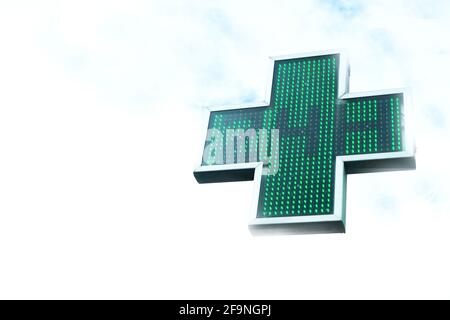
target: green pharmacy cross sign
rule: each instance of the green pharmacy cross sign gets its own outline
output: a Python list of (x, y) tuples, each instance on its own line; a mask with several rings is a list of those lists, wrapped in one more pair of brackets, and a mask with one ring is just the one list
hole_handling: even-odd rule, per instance
[(199, 183), (255, 180), (254, 198), (249, 225), (250, 230), (255, 233), (318, 233), (345, 232), (346, 174), (415, 169), (414, 144), (411, 133), (408, 108), (410, 104), (407, 90), (388, 90), (360, 93), (348, 93), (350, 70), (346, 55), (338, 50), (316, 53), (285, 56), (271, 58), (272, 76), (266, 103), (219, 108), (210, 108), (207, 135), (201, 164), (193, 173)]

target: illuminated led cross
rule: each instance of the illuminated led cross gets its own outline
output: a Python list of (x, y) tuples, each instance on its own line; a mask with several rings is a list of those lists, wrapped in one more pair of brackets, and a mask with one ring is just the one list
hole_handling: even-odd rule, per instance
[[(272, 77), (267, 103), (215, 109), (210, 110), (208, 126), (208, 132), (214, 131), (226, 137), (231, 129), (255, 129), (256, 139), (245, 138), (244, 149), (233, 146), (235, 164), (207, 160), (225, 158), (227, 139), (223, 139), (223, 148), (207, 148), (218, 141), (208, 135), (205, 144), (205, 150), (215, 150), (208, 156), (204, 157), (201, 166), (193, 172), (199, 183), (231, 181), (255, 180), (255, 192), (249, 227), (254, 232), (309, 233), (345, 232), (346, 174), (353, 173), (415, 169), (414, 148), (407, 117), (408, 96), (406, 90), (391, 90), (353, 94), (348, 92), (349, 68), (345, 54), (341, 52), (323, 52), (310, 54), (276, 57), (271, 59)], [(263, 131), (271, 132), (276, 129), (279, 136), (278, 140), (261, 144)], [(262, 151), (277, 156), (271, 163), (265, 163)], [(256, 158), (248, 155), (253, 150), (259, 151)]]

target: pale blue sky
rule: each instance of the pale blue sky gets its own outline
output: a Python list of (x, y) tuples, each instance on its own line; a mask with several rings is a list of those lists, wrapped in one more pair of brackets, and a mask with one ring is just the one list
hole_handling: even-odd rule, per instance
[[(450, 284), (448, 251), (450, 218), (448, 161), (450, 44), (450, 5), (448, 1), (196, 1), (2, 1), (0, 5), (0, 268), (0, 297), (247, 298), (448, 297)], [(352, 68), (350, 91), (364, 91), (409, 86), (413, 93), (418, 165), (417, 171), (351, 176), (348, 181), (347, 235), (324, 235), (297, 237), (254, 238), (246, 230), (252, 190), (252, 182), (199, 186), (191, 173), (200, 160), (204, 131), (201, 114), (202, 107), (263, 100), (266, 88), (268, 56), (330, 49), (347, 48)], [(289, 267), (292, 271), (268, 277), (266, 271)]]

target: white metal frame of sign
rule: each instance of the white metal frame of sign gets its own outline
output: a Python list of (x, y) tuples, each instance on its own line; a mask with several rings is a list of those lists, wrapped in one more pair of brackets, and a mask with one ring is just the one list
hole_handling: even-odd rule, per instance
[[(194, 175), (199, 183), (231, 181), (254, 180), (254, 190), (249, 223), (249, 227), (253, 234), (293, 234), (316, 233), (328, 233), (345, 232), (346, 210), (346, 174), (406, 170), (415, 169), (415, 151), (411, 115), (411, 102), (409, 90), (405, 88), (353, 93), (349, 93), (349, 83), (350, 71), (347, 54), (342, 50), (325, 51), (270, 57), (270, 70), (265, 101), (259, 103), (243, 104), (221, 107), (206, 107), (207, 114), (206, 125), (207, 130), (211, 111), (217, 111), (250, 108), (265, 107), (269, 106), (275, 62), (283, 60), (336, 54), (340, 56), (339, 67), (338, 92), (338, 99), (344, 100), (353, 98), (384, 95), (389, 94), (403, 94), (403, 104), (401, 112), (402, 122), (402, 131), (403, 151), (341, 156), (336, 156), (334, 199), (334, 213), (328, 215), (276, 217), (262, 218), (257, 218), (257, 210), (261, 184), (263, 163), (259, 162), (232, 164), (199, 166), (194, 170)], [(204, 145), (202, 144), (202, 155)]]

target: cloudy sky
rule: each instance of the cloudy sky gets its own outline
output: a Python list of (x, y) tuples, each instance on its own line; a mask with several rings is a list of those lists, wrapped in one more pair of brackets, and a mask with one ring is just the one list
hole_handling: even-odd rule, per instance
[[(450, 197), (448, 161), (450, 86), (450, 2), (446, 1), (241, 1), (6, 1), (0, 1), (0, 298), (450, 298)], [(191, 173), (201, 159), (201, 146), (205, 135), (201, 107), (261, 101), (266, 91), (268, 56), (341, 48), (349, 52), (352, 70), (350, 91), (410, 87), (413, 95), (417, 154), (417, 171), (348, 176), (347, 234), (271, 237), (252, 237), (246, 228), (252, 193), (252, 182), (198, 185)]]

